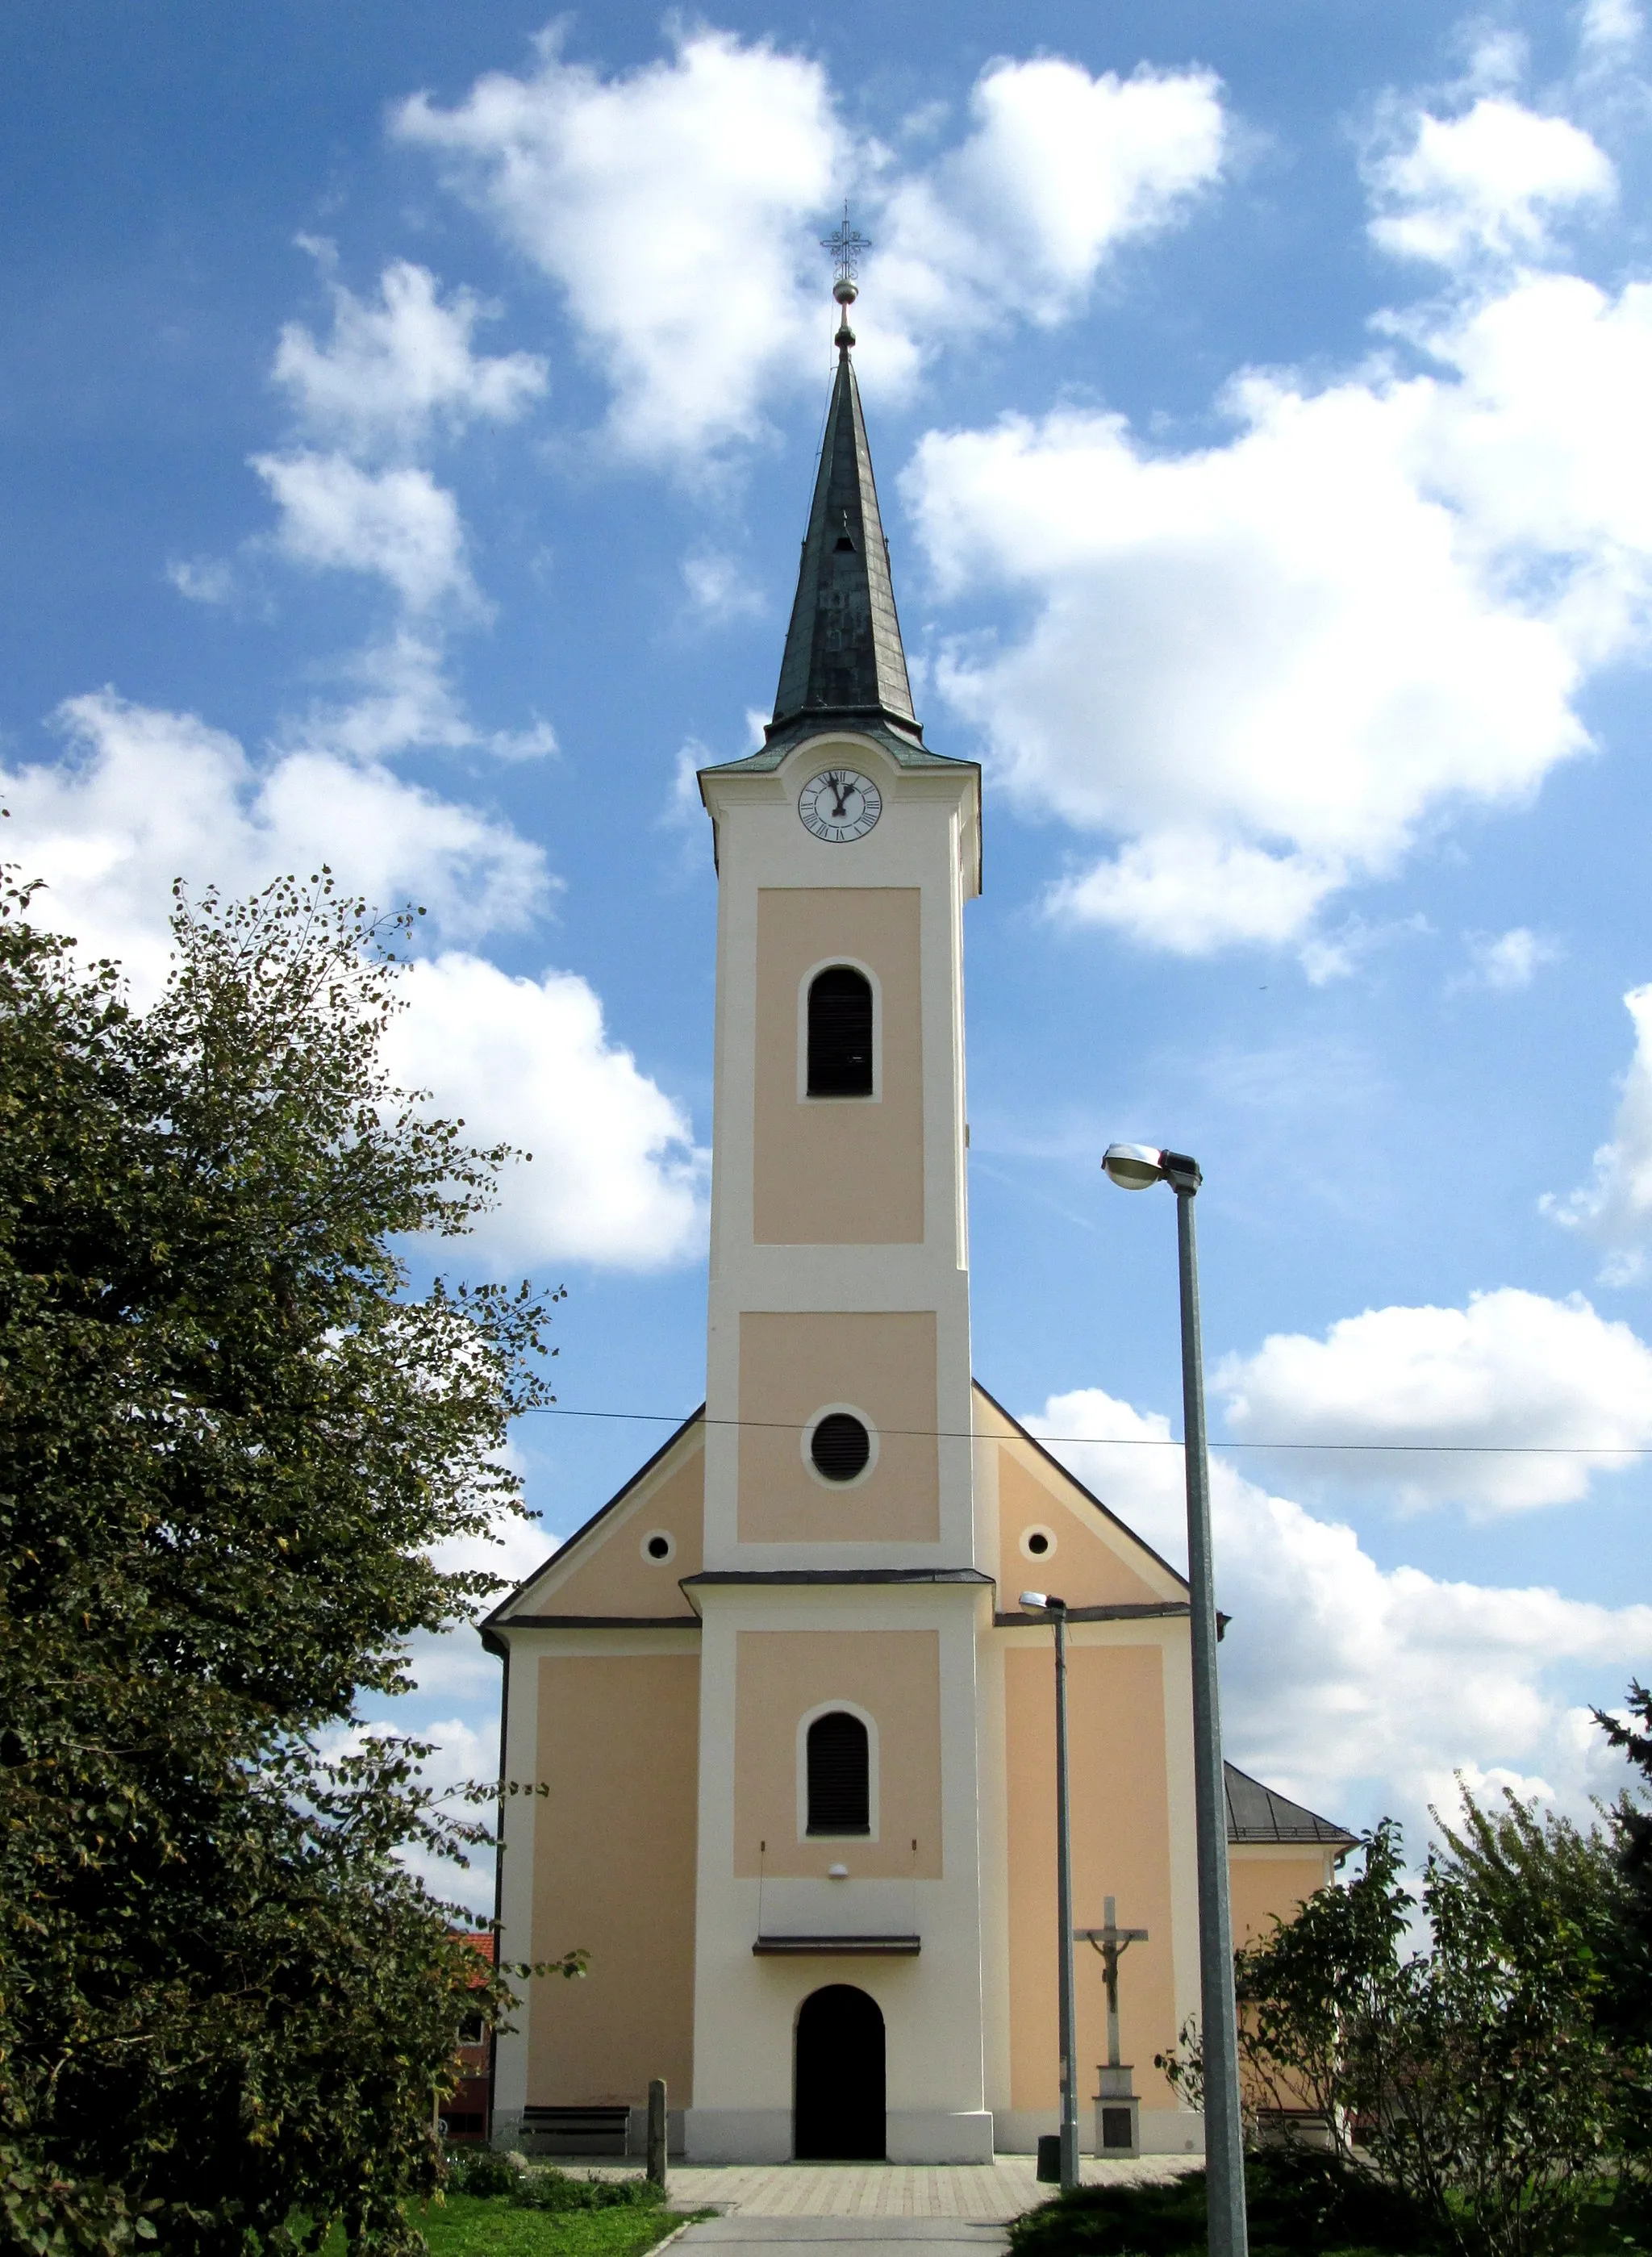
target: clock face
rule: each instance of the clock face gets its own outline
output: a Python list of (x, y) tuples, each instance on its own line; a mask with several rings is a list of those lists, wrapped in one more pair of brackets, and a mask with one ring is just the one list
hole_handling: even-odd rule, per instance
[(804, 786), (799, 800), (799, 818), (815, 836), (828, 843), (844, 843), (864, 838), (878, 822), (881, 812), (881, 797), (876, 783), (863, 774), (847, 768), (831, 768), (815, 775)]

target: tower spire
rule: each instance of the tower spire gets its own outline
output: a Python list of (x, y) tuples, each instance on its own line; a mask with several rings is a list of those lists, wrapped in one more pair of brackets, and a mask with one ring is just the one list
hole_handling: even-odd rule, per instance
[(922, 741), (913, 704), (858, 384), (851, 355), (856, 339), (848, 317), (858, 295), (858, 255), (871, 244), (851, 223), (846, 203), (843, 221), (823, 242), (834, 258), (833, 296), (840, 310), (837, 365), (769, 735), (794, 724), (836, 718), (893, 725), (911, 741)]

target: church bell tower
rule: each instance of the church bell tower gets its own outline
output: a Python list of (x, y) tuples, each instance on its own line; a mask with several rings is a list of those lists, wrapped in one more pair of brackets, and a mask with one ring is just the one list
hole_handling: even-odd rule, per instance
[[(984, 2091), (977, 1650), (993, 1604), (972, 1484), (961, 912), (980, 885), (979, 768), (928, 750), (914, 714), (851, 350), (854, 281), (840, 270), (837, 369), (772, 721), (753, 755), (701, 772), (718, 865), (717, 991), (702, 1568), (682, 1585), (702, 1623), (693, 2099), (688, 2152), (704, 2160), (864, 2152), (877, 2136), (893, 2161), (981, 2161), (992, 2152)], [(879, 2131), (847, 2125), (840, 2098), (811, 2112), (811, 2083), (865, 2091)]]
[[(963, 905), (980, 887), (980, 771), (927, 747), (914, 710), (851, 352), (852, 274), (840, 266), (837, 368), (773, 717), (760, 751), (701, 772), (718, 867), (714, 1157), (705, 1404), (486, 1617), (482, 1636), (504, 1665), (498, 1946), (505, 1964), (589, 1954), (587, 1980), (524, 1983), (519, 2012), (495, 2052), (491, 2136), (550, 2156), (639, 2154), (652, 2081), (667, 2085), (670, 2145), (692, 2162), (976, 2162), (1031, 2151), (1058, 2123), (1055, 1723), (1048, 1624), (1014, 1595), (1054, 1581), (1065, 1601), (1075, 1916), (1082, 1933), (1113, 1931), (1119, 1907), (1134, 1939), (1122, 2005), (1092, 1953), (1077, 1969), (1079, 2060), (1109, 2052), (1094, 2114), (1097, 2151), (1196, 2154), (1204, 2126), (1155, 2065), (1198, 2006), (1198, 1949), (1188, 1590), (1184, 1580), (971, 1376), (962, 974)], [(1229, 1766), (1226, 1795), (1237, 1935), (1261, 1935), (1328, 1881), (1348, 1832)]]

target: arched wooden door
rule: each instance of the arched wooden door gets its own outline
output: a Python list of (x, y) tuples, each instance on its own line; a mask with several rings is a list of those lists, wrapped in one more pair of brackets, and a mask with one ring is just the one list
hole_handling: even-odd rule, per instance
[(799, 2160), (883, 2160), (886, 2154), (886, 2120), (885, 2024), (879, 2006), (868, 1994), (851, 1985), (837, 1984), (816, 1991), (803, 2002), (795, 2028), (794, 2154)]

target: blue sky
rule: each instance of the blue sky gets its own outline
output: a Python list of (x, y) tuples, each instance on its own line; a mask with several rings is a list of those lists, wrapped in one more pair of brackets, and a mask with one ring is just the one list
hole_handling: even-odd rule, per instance
[[(561, 1408), (681, 1415), (700, 1399), (714, 887), (692, 767), (742, 753), (770, 704), (832, 358), (823, 235), (848, 195), (867, 235), (858, 358), (919, 709), (934, 745), (985, 762), (987, 888), (967, 923), (976, 1368), (1154, 1541), (1176, 1544), (1175, 1270), (1170, 1202), (1108, 1192), (1096, 1162), (1114, 1136), (1197, 1152), (1214, 1432), (1235, 1444), (1218, 1469), (1229, 1751), (1341, 1819), (1422, 1818), (1458, 1767), (1582, 1808), (1619, 1782), (1583, 1712), (1652, 1666), (1647, 1520), (1652, 1429), (1652, 942), (1645, 909), (1652, 633), (1652, 44), (1630, 0), (1539, 9), (1332, 4), (724, 8), (704, 17), (285, 0), (265, 9), (14, 2), (4, 18), (0, 441), (11, 536), (0, 558), (0, 746), (11, 855), (50, 882), (49, 911), (153, 989), (173, 876), (238, 890), (324, 859), (377, 899), (430, 905), (396, 1062), (477, 1128), (533, 1149), (473, 1256), (570, 1289), (558, 1320)], [(568, 1416), (533, 1419), (518, 1444), (541, 1527), (507, 1547), (513, 1567), (581, 1520), (659, 1441), (660, 1425)], [(495, 1672), (463, 1635), (426, 1654), (404, 1720), (436, 1727), (448, 1771), (489, 1768)], [(1449, 1448), (1332, 1454), (1301, 1445), (1399, 1440)]]

